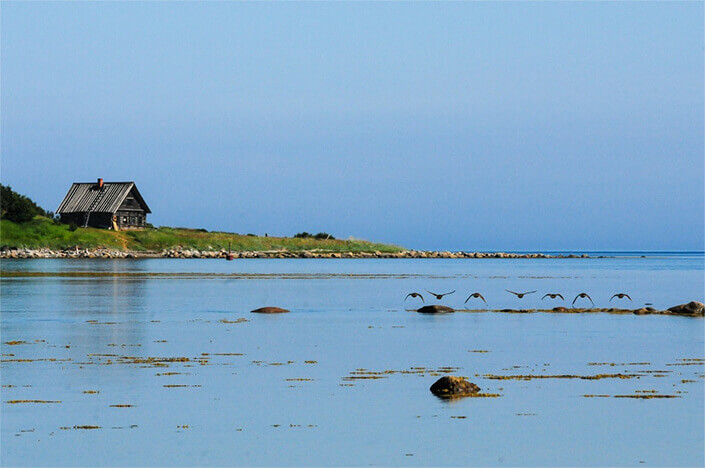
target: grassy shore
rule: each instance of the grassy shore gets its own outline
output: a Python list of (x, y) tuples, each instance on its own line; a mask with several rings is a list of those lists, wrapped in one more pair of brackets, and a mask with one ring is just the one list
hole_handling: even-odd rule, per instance
[(6, 220), (0, 221), (0, 246), (6, 248), (46, 248), (58, 250), (76, 247), (84, 249), (107, 248), (136, 251), (161, 251), (166, 249), (183, 248), (211, 251), (227, 249), (230, 242), (233, 252), (284, 250), (291, 252), (311, 251), (330, 252), (376, 252), (391, 253), (405, 250), (396, 246), (369, 242), (361, 240), (322, 240), (311, 238), (262, 237), (221, 232), (208, 232), (204, 230), (164, 227), (127, 231), (117, 231), (89, 228), (78, 228), (71, 232), (68, 225), (56, 224), (46, 217), (36, 217), (31, 221), (19, 224)]

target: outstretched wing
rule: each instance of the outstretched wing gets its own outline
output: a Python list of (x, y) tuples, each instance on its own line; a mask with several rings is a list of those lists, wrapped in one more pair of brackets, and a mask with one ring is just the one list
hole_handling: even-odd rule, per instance
[(454, 290), (452, 291), (447, 293), (441, 294), (439, 295), (442, 296), (449, 295), (455, 293), (453, 292), (457, 292)]
[(422, 295), (419, 293), (413, 292), (415, 293), (410, 293), (406, 296), (405, 301), (409, 298), (407, 297), (417, 297), (421, 298), (422, 302), (426, 303)]
[(505, 289), (505, 291), (506, 291), (517, 296), (519, 296), (519, 293), (509, 290)]
[(626, 297), (631, 301), (632, 301), (631, 297), (627, 294), (625, 294), (625, 298)]
[(531, 291), (523, 293), (523, 294), (527, 295), (526, 294), (536, 293), (537, 291), (535, 290), (533, 291)]
[(594, 307), (594, 303), (590, 296), (586, 293), (585, 294), (585, 295), (591, 302)]
[(564, 297), (560, 294), (556, 294), (556, 296), (561, 298), (561, 300), (565, 300)]
[(465, 304), (471, 298), (476, 297), (482, 299), (485, 304), (487, 304), (487, 303), (484, 297), (478, 292), (474, 293), (473, 293), (465, 300)]
[(577, 300), (580, 296), (580, 294), (578, 294), (574, 299), (571, 305), (574, 305)]
[(618, 297), (618, 294), (616, 294), (611, 297), (609, 302), (610, 302), (616, 297)]
[(426, 289), (427, 292), (435, 296), (437, 296), (439, 295)]
[(542, 300), (546, 298), (544, 297), (549, 297), (549, 296), (553, 297), (553, 295), (549, 294), (545, 294), (542, 298)]

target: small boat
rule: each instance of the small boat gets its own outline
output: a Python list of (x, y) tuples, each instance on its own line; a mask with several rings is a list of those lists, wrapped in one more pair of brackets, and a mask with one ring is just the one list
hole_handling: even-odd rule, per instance
[(234, 256), (231, 251), (231, 244), (229, 241), (229, 247), (228, 252), (225, 258), (226, 258), (226, 260), (230, 261), (234, 259)]

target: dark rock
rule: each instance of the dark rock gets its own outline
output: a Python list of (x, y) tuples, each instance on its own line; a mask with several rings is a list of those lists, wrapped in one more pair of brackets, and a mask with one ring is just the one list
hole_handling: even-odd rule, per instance
[(451, 313), (455, 311), (452, 308), (440, 305), (429, 305), (420, 308), (416, 311), (420, 313), (433, 314)]
[(633, 314), (638, 315), (646, 315), (651, 313), (652, 312), (645, 308), (641, 308), (633, 311)]
[(444, 376), (439, 379), (430, 387), (430, 391), (439, 398), (447, 399), (468, 396), (479, 393), (481, 389), (476, 385), (462, 378), (453, 376)]
[(288, 310), (277, 307), (263, 307), (251, 311), (251, 313), (271, 314), (286, 313), (291, 312)]
[(552, 310), (556, 312), (566, 312), (568, 309), (565, 307), (560, 306), (558, 307), (554, 307)]
[(645, 309), (651, 313), (657, 312), (657, 309), (656, 309), (652, 307), (645, 307)]
[(674, 306), (667, 310), (673, 314), (679, 315), (698, 316), (705, 316), (705, 306), (702, 302), (693, 301), (691, 303)]

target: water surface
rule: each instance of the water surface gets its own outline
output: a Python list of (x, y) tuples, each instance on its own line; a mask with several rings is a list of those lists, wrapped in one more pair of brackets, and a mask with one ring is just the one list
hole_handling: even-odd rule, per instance
[[(459, 313), (432, 317), (409, 311), (421, 303), (404, 297), (413, 290), (423, 293), (427, 302), (459, 308), (471, 292), (481, 291), (492, 308), (546, 308), (565, 303), (540, 298), (547, 292), (562, 292), (569, 304), (578, 292), (588, 292), (599, 308), (615, 305), (612, 294), (626, 291), (635, 301), (617, 302), (616, 306), (665, 308), (691, 300), (703, 300), (703, 255), (662, 254), (601, 259), (535, 259), (233, 260), (3, 260), (3, 274), (41, 274), (1, 278), (2, 397), (1, 410), (2, 463), (6, 465), (606, 465), (700, 465), (704, 464), (704, 320), (684, 317), (598, 314), (543, 314)], [(430, 395), (429, 386), (445, 373), (465, 376), (496, 397), (442, 401)], [(292, 313), (265, 317), (248, 311), (267, 305), (289, 308)], [(458, 291), (439, 302), (424, 291)], [(539, 292), (518, 299), (503, 290)]]

